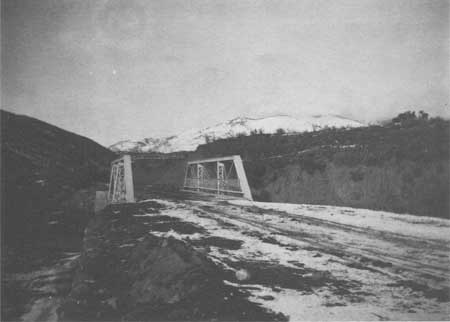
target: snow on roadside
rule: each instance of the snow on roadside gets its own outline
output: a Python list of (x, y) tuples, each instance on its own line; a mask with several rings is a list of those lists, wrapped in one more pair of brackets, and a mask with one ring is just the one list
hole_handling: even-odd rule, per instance
[[(254, 284), (252, 286), (253, 290), (250, 300), (263, 306), (275, 312), (281, 312), (288, 317), (290, 321), (362, 321), (385, 320), (441, 320), (443, 315), (436, 312), (429, 312), (416, 306), (416, 310), (409, 312), (396, 311), (386, 312), (391, 303), (388, 301), (382, 302), (375, 306), (371, 302), (352, 303), (349, 305), (345, 300), (334, 297), (332, 293), (325, 289), (320, 289), (312, 294), (303, 294), (298, 291), (290, 289), (282, 289), (276, 293), (272, 288), (261, 286), (257, 290)], [(264, 300), (268, 296), (274, 298), (270, 300)]]
[[(356, 321), (361, 320), (375, 320), (377, 315), (369, 304), (360, 303), (351, 306), (347, 306), (341, 301), (334, 302), (327, 299), (333, 296), (328, 290), (320, 290), (316, 293), (310, 294), (304, 294), (296, 290), (288, 289), (282, 289), (275, 292), (272, 288), (259, 285), (253, 285), (249, 285), (252, 289), (252, 295), (249, 300), (260, 304), (275, 312), (281, 312), (285, 315), (292, 321), (304, 321), (317, 320), (321, 321), (330, 320), (341, 320), (339, 321), (351, 320)], [(243, 287), (240, 284), (224, 281), (229, 285), (237, 287)], [(384, 313), (380, 310), (378, 317)], [(271, 300), (264, 300), (267, 298), (271, 298)], [(324, 309), (319, 308), (324, 307)]]
[(202, 238), (203, 237), (202, 235), (198, 233), (190, 234), (181, 234), (177, 232), (172, 229), (170, 229), (170, 230), (166, 232), (152, 231), (151, 232), (153, 235), (161, 237), (172, 237), (179, 240), (183, 240), (187, 239), (194, 240), (198, 240)]
[(229, 200), (228, 203), (240, 206), (254, 206), (262, 209), (279, 211), (283, 211), (294, 215), (311, 217), (333, 222), (362, 228), (366, 228), (420, 238), (434, 239), (450, 241), (450, 221), (446, 219), (410, 215), (406, 214), (397, 214), (388, 212), (344, 207), (301, 204), (279, 203), (255, 202), (244, 200)]
[[(267, 231), (242, 222), (237, 220), (226, 218), (226, 222), (235, 226), (238, 228), (232, 229), (222, 227), (216, 219), (202, 217), (192, 212), (192, 209), (185, 209), (179, 208), (179, 205), (163, 200), (155, 199), (153, 200), (163, 204), (168, 208), (162, 210), (164, 214), (172, 217), (176, 217), (188, 222), (196, 224), (204, 228), (208, 231), (208, 236), (218, 237), (235, 240), (239, 240), (243, 242), (242, 247), (237, 250), (218, 251), (216, 247), (212, 247), (212, 255), (217, 258), (232, 260), (236, 261), (244, 259), (257, 259), (261, 261), (275, 261), (287, 267), (296, 267), (288, 261), (302, 257), (303, 263), (307, 257), (303, 256), (308, 252), (303, 250), (299, 250), (293, 251), (279, 245), (271, 243), (262, 242), (260, 238), (247, 235), (242, 232), (247, 231), (257, 231), (261, 237), (268, 236)], [(308, 258), (310, 260), (309, 265), (325, 269), (323, 258)], [(190, 237), (190, 235), (184, 236), (164, 233), (168, 236), (183, 238), (184, 237)], [(290, 240), (296, 244), (307, 245), (300, 241)]]
[[(287, 267), (295, 267), (291, 260), (299, 260), (307, 267), (317, 270), (331, 270), (339, 278), (347, 278), (351, 275), (354, 280), (370, 284), (376, 280), (388, 283), (387, 275), (382, 276), (376, 273), (349, 267), (347, 261), (337, 256), (331, 255), (316, 257), (316, 251), (309, 251), (310, 247), (314, 245), (307, 241), (301, 240), (284, 235), (268, 233), (267, 228), (260, 228), (237, 219), (228, 218), (218, 214), (208, 213), (208, 218), (192, 211), (192, 207), (185, 207), (185, 205), (158, 199), (153, 200), (166, 205), (164, 212), (169, 216), (177, 217), (185, 221), (191, 222), (204, 228), (208, 231), (208, 236), (214, 236), (243, 241), (242, 247), (237, 250), (218, 251), (214, 246), (210, 254), (219, 259), (225, 259), (237, 261), (244, 259), (255, 259), (261, 261), (267, 261), (276, 262)], [(259, 218), (262, 224), (270, 222), (270, 226), (286, 226), (295, 231), (306, 231), (319, 240), (325, 236), (329, 241), (332, 235), (335, 245), (344, 245), (348, 248), (363, 248), (368, 250), (377, 249), (382, 253), (390, 254), (401, 257), (405, 251), (410, 250), (396, 247), (391, 243), (381, 239), (372, 239), (367, 236), (357, 235), (318, 226), (307, 225), (300, 222), (284, 221), (279, 215), (271, 213), (261, 215), (250, 212), (244, 212), (237, 210), (241, 218)], [(421, 254), (430, 264), (436, 261), (435, 255), (444, 262), (447, 257), (444, 250), (435, 250), (434, 252)], [(220, 225), (219, 220), (235, 226), (231, 228)], [(277, 243), (263, 242), (263, 238), (270, 238), (277, 241)], [(194, 203), (206, 206), (209, 202), (198, 201)], [(250, 236), (247, 232), (257, 232), (259, 236)], [(385, 270), (383, 274), (390, 274)], [(294, 249), (285, 246), (294, 246)]]
[[(219, 212), (203, 210), (200, 206), (212, 206), (211, 202), (197, 201), (190, 204), (157, 199), (151, 199), (166, 206), (161, 212), (165, 215), (198, 225), (205, 229), (206, 233), (194, 235), (181, 234), (171, 231), (159, 234), (166, 236), (171, 236), (182, 240), (215, 237), (243, 241), (240, 249), (229, 249), (210, 245), (208, 252), (209, 258), (227, 270), (238, 271), (241, 264), (260, 262), (262, 266), (268, 263), (277, 264), (281, 267), (298, 268), (295, 264), (303, 264), (305, 269), (302, 278), (306, 278), (309, 270), (330, 274), (338, 281), (354, 281), (358, 286), (355, 290), (348, 288), (350, 294), (354, 291), (366, 294), (361, 302), (354, 302), (345, 296), (334, 293), (329, 285), (315, 287), (312, 293), (306, 293), (301, 290), (280, 287), (274, 288), (266, 285), (225, 282), (235, 287), (247, 289), (251, 295), (249, 300), (275, 312), (281, 312), (293, 321), (304, 320), (371, 320), (380, 319), (409, 320), (441, 320), (446, 309), (446, 303), (437, 302), (433, 299), (424, 297), (422, 293), (403, 287), (388, 286), (394, 281), (392, 276), (379, 272), (359, 269), (348, 265), (345, 259), (323, 252), (317, 256), (317, 250), (311, 250), (311, 243), (293, 238), (287, 235), (271, 234), (263, 225), (259, 226), (241, 220), (259, 218), (261, 222), (271, 226), (286, 225), (297, 231), (307, 230), (318, 238), (336, 233), (335, 229), (320, 225), (304, 227), (302, 222), (293, 222), (284, 218), (279, 214), (268, 211), (260, 213), (216, 204), (214, 206)], [(349, 218), (358, 216), (359, 209), (286, 204), (286, 208), (280, 207), (274, 209), (302, 215), (306, 212), (311, 218), (319, 211), (326, 220), (348, 224), (345, 220), (333, 220), (336, 214), (343, 213), (343, 217), (350, 209)], [(342, 232), (335, 236), (342, 243), (351, 241), (357, 244), (365, 240), (348, 240), (353, 235)], [(391, 246), (379, 240), (375, 247), (381, 247), (388, 252), (394, 252)], [(237, 205), (257, 205), (261, 204), (239, 201), (229, 201)], [(223, 216), (220, 212), (221, 207), (227, 207), (229, 213), (236, 216)], [(313, 207), (312, 211), (300, 211), (296, 206)], [(334, 216), (326, 212), (327, 208), (329, 212), (333, 212)]]

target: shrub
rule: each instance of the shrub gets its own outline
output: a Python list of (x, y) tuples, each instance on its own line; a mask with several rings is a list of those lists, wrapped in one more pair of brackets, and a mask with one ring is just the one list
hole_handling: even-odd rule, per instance
[(279, 128), (276, 130), (276, 134), (278, 135), (282, 135), (286, 134), (286, 132), (283, 128)]

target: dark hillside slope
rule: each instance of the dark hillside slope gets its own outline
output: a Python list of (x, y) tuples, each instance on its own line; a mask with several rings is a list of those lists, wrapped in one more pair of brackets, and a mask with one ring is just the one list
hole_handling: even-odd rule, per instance
[(133, 182), (135, 189), (135, 196), (139, 199), (145, 198), (146, 195), (151, 192), (170, 191), (178, 190), (183, 185), (184, 179), (184, 168), (190, 152), (176, 152), (167, 154), (159, 153), (131, 153), (133, 161)]
[(114, 153), (91, 140), (30, 117), (15, 114), (5, 111), (1, 111), (1, 187), (2, 237), (7, 246), (24, 246), (27, 242), (35, 243), (44, 238), (52, 228), (49, 224), (49, 220), (59, 220), (61, 202), (68, 199), (76, 190), (90, 186), (94, 182), (106, 182), (108, 177), (109, 163), (114, 157)]
[(198, 147), (195, 157), (207, 157), (240, 154), (244, 160), (244, 164), (252, 191), (256, 200), (264, 201), (326, 204), (367, 208), (449, 218), (450, 174), (449, 168), (450, 130), (450, 122), (442, 119), (422, 119), (413, 117), (404, 122), (392, 122), (384, 126), (375, 126), (347, 129), (338, 129), (332, 128), (314, 132), (295, 134), (257, 134), (220, 140)]

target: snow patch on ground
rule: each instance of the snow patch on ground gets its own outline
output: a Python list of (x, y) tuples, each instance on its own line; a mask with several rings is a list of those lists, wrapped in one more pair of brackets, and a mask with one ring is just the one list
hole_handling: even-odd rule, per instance
[(405, 214), (397, 214), (388, 212), (344, 207), (301, 204), (277, 203), (254, 202), (245, 200), (230, 200), (229, 203), (241, 206), (254, 206), (262, 209), (279, 211), (283, 211), (292, 214), (302, 216), (307, 216), (346, 225), (383, 231), (387, 231), (393, 233), (421, 238), (445, 240), (450, 242), (450, 221), (446, 219), (434, 218), (422, 216), (417, 216)]
[(182, 234), (178, 233), (172, 229), (170, 229), (170, 230), (166, 232), (150, 231), (150, 233), (159, 237), (171, 237), (180, 240), (184, 240), (188, 239), (193, 240), (198, 240), (202, 238), (203, 237), (202, 235), (198, 233), (190, 234)]

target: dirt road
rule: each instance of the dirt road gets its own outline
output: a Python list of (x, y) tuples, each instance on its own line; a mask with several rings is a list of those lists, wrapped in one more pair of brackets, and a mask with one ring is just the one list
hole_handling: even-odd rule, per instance
[(234, 287), (247, 290), (251, 293), (250, 300), (259, 304), (268, 310), (281, 313), (294, 320), (448, 320), (450, 295), (450, 224), (447, 220), (357, 209), (327, 206), (257, 203), (235, 200), (191, 200), (165, 199), (152, 199), (166, 206), (160, 213), (204, 228), (203, 232), (185, 233), (173, 229), (159, 234), (184, 240), (196, 245), (225, 270), (234, 272), (236, 279), (225, 282)]

